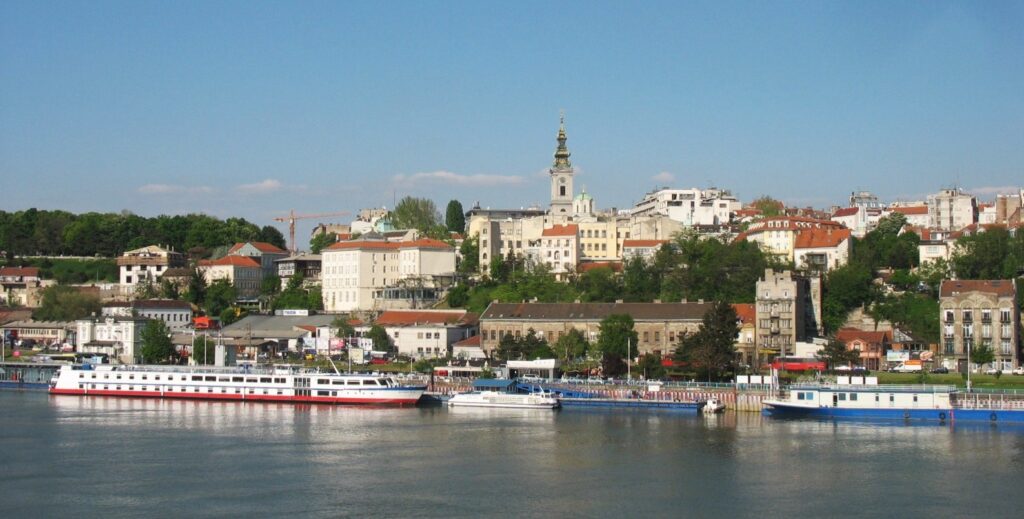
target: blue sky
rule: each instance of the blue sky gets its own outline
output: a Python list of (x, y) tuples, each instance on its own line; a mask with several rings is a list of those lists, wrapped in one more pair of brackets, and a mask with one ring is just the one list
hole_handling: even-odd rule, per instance
[(604, 207), (628, 207), (655, 186), (730, 188), (745, 201), (766, 194), (800, 205), (839, 205), (851, 190), (868, 189), (886, 200), (920, 198), (945, 186), (957, 184), (987, 198), (1003, 188), (1024, 184), (1024, 3), (1018, 2), (278, 2), (7, 2), (0, 3), (0, 166), (4, 209), (62, 208), (74, 211), (131, 211), (142, 214), (205, 212), (219, 216), (240, 215), (264, 225), (293, 207), (300, 212), (355, 211), (363, 207), (388, 206), (404, 195), (430, 197), (442, 209), (450, 199), (493, 207), (518, 207), (547, 202), (548, 186), (544, 174), (554, 150), (559, 110), (564, 109), (577, 180)]

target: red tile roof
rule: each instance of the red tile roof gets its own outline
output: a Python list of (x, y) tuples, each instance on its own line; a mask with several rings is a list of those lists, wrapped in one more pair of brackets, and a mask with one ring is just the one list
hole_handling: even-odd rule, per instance
[(623, 266), (621, 262), (615, 261), (607, 261), (603, 262), (584, 262), (579, 264), (578, 268), (581, 273), (600, 268), (608, 268), (615, 272), (621, 272)]
[(892, 332), (887, 330), (885, 331), (867, 331), (854, 328), (842, 328), (835, 333), (835, 340), (846, 343), (856, 340), (861, 340), (870, 344), (887, 342), (892, 340)]
[(740, 321), (744, 324), (754, 324), (756, 321), (756, 308), (755, 304), (732, 304), (733, 307)]
[(214, 260), (200, 260), (198, 263), (199, 266), (231, 266), (257, 268), (261, 268), (260, 264), (251, 258), (243, 256), (230, 256), (230, 255)]
[(978, 292), (995, 294), (999, 296), (1009, 296), (1011, 297), (1015, 295), (1015, 287), (1014, 280), (945, 280), (941, 282), (940, 291), (940, 297), (949, 297), (958, 293), (977, 291)]
[(247, 242), (243, 243), (237, 243), (229, 250), (228, 254), (233, 254), (246, 245), (246, 243), (250, 244), (259, 251), (265, 253), (274, 253), (287, 254), (287, 251), (279, 248), (272, 244), (265, 242)]
[(39, 268), (35, 267), (2, 267), (0, 270), (0, 276), (11, 277), (39, 277)]
[(474, 335), (474, 336), (461, 340), (453, 344), (453, 346), (460, 347), (471, 347), (475, 346), (479, 347), (481, 344), (481, 335)]
[(381, 326), (401, 326), (422, 325), (465, 324), (475, 322), (477, 318), (476, 314), (464, 310), (438, 311), (396, 310), (390, 310), (382, 313), (374, 323)]
[(578, 226), (574, 224), (568, 224), (564, 225), (556, 225), (551, 228), (545, 229), (542, 232), (542, 236), (546, 237), (559, 236), (576, 236), (578, 233)]
[(655, 240), (633, 239), (628, 239), (623, 241), (623, 247), (658, 247), (668, 242), (668, 240)]
[(856, 215), (859, 211), (859, 207), (852, 207), (850, 208), (842, 208), (837, 210), (832, 216), (833, 218), (840, 217), (845, 217), (852, 216)]
[(905, 207), (895, 207), (890, 210), (893, 212), (900, 213), (908, 216), (913, 215), (928, 215), (928, 206), (907, 206)]
[(848, 229), (818, 229), (812, 228), (802, 230), (797, 234), (794, 247), (797, 248), (830, 248), (838, 246), (844, 241), (850, 239), (851, 231)]

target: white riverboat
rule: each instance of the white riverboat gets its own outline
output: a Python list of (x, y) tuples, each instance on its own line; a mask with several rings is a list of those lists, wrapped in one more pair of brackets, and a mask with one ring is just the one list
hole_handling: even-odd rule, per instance
[(559, 399), (549, 392), (538, 392), (520, 393), (517, 381), (500, 379), (479, 379), (474, 382), (474, 390), (454, 395), (449, 398), (448, 405), (454, 407), (478, 407), (501, 408), (537, 409), (554, 409), (561, 406)]
[(295, 368), (207, 367), (130, 365), (126, 366), (96, 365), (62, 366), (51, 381), (49, 393), (58, 395), (104, 396), (309, 403), (386, 405), (415, 405), (426, 390), (426, 385), (405, 385), (388, 376), (335, 374), (307, 371)]

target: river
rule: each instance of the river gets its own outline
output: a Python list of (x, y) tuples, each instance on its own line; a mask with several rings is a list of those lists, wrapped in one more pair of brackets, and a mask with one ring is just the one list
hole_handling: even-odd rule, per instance
[(0, 390), (0, 508), (6, 517), (235, 517), (349, 517), (468, 517), (491, 516), (542, 517), (1017, 517), (1024, 513), (1019, 487), (1024, 478), (1024, 428), (1001, 425), (944, 426), (822, 421), (783, 421), (745, 412), (706, 417), (671, 412), (586, 410), (539, 411), (450, 409), (439, 407), (397, 409), (49, 396)]

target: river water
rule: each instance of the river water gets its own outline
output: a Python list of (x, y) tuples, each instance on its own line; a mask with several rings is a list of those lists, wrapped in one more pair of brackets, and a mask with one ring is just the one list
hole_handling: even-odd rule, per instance
[(282, 517), (469, 517), (492, 516), (543, 517), (1018, 517), (1024, 514), (1024, 429), (1002, 425), (950, 426), (818, 421), (782, 421), (744, 412), (707, 417), (660, 411), (547, 411), (446, 409), (442, 407), (391, 409), (50, 396), (0, 390), (0, 509), (5, 517)]

